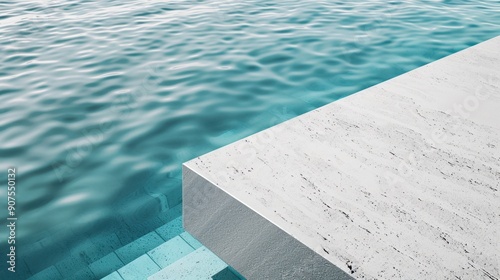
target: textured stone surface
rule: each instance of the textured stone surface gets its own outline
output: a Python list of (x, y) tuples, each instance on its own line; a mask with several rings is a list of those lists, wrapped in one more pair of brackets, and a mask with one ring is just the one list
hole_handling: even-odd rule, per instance
[[(190, 161), (184, 165), (184, 224), (188, 231), (210, 249), (249, 279), (257, 279), (264, 274), (281, 273), (285, 271), (297, 279), (308, 279), (308, 272), (321, 273), (321, 269), (340, 270), (355, 278), (376, 279), (500, 279), (500, 250), (498, 241), (500, 220), (500, 36), (335, 102)], [(308, 261), (291, 264), (288, 255), (309, 251), (315, 252)], [(332, 267), (315, 264), (324, 260)], [(293, 266), (301, 271), (289, 272)]]

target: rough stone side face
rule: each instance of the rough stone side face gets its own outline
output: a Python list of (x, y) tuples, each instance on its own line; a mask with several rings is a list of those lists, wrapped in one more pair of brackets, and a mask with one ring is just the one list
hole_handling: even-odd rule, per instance
[(248, 279), (353, 279), (350, 275), (338, 268), (273, 224), (259, 215), (249, 208), (185, 166), (183, 166), (183, 207), (184, 227), (207, 247), (232, 266)]

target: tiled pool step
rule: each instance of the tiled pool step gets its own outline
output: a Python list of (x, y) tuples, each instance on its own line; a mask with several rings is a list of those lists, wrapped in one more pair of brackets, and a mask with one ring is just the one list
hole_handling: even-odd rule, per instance
[[(43, 270), (37, 273), (29, 279), (31, 280), (46, 279), (56, 280), (61, 279), (73, 279), (77, 280), (99, 279), (134, 260), (159, 245), (175, 237), (183, 232), (181, 215), (159, 227), (157, 229), (142, 236), (121, 247), (113, 246), (115, 249), (103, 257), (96, 258), (86, 264), (80, 264), (78, 257), (79, 254), (89, 255), (88, 251), (92, 244), (86, 244), (90, 242), (84, 242), (82, 246), (86, 251), (79, 251), (69, 257), (62, 260), (54, 265)], [(108, 242), (113, 243), (113, 238), (100, 240), (103, 242)], [(77, 271), (70, 269), (75, 266), (79, 267)], [(98, 256), (94, 249), (91, 253)]]
[[(110, 227), (114, 230), (91, 235), (73, 229), (63, 229), (54, 232), (36, 241), (27, 242), (28, 246), (21, 248), (24, 262), (19, 263), (18, 279), (87, 279), (100, 279), (90, 270), (90, 265), (101, 260), (102, 258), (115, 251), (150, 233), (152, 228), (158, 230), (164, 237), (162, 243), (183, 231), (180, 225), (180, 218), (175, 224), (179, 225), (178, 232), (168, 237), (166, 224), (170, 223), (181, 215), (182, 209), (180, 204), (173, 201), (169, 209), (153, 216), (138, 220), (134, 218), (111, 221)], [(74, 238), (65, 240), (64, 236), (71, 234)], [(53, 242), (60, 239), (62, 242)], [(158, 229), (166, 229), (161, 231)]]
[[(212, 253), (202, 246), (199, 242), (182, 229), (182, 218), (180, 216), (151, 232), (113, 251), (101, 258), (87, 265), (75, 272), (69, 272), (64, 269), (68, 262), (67, 258), (60, 262), (41, 271), (30, 278), (30, 280), (42, 280), (49, 279), (53, 280), (64, 279), (84, 280), (95, 279), (118, 279), (122, 280), (133, 279), (144, 279), (156, 273), (162, 273), (164, 269), (168, 268), (172, 265), (171, 271), (180, 271), (181, 265), (175, 263), (181, 260), (187, 264), (191, 258), (195, 258), (199, 262), (197, 266), (191, 268), (197, 270), (197, 273), (204, 273), (211, 276), (220, 272), (221, 275), (226, 275), (223, 270), (231, 272), (224, 263)], [(214, 278), (224, 280), (241, 279), (230, 272), (225, 278)], [(210, 262), (218, 265), (215, 271), (209, 266)], [(203, 254), (198, 253), (194, 254), (198, 248), (203, 250)]]
[(183, 233), (160, 245), (144, 254), (105, 277), (101, 280), (127, 280), (146, 279), (150, 280), (171, 279), (200, 280), (204, 279), (211, 280), (240, 280), (240, 278), (220, 259), (197, 241), (187, 233)]
[(200, 247), (193, 252), (158, 272), (148, 277), (148, 280), (155, 280), (170, 279), (174, 280), (178, 279), (193, 280), (200, 280), (204, 279), (211, 280), (213, 275), (227, 268), (227, 264), (217, 257), (205, 247)]

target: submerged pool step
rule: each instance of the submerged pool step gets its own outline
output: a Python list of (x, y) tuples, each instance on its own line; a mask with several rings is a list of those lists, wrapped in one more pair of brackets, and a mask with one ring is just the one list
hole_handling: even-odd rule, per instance
[(149, 280), (166, 280), (170, 279), (175, 280), (179, 279), (188, 280), (212, 280), (214, 276), (228, 267), (227, 264), (220, 259), (205, 247), (201, 247), (192, 253), (170, 265), (158, 272), (147, 278)]
[(93, 274), (94, 279), (98, 279), (127, 266), (129, 270), (123, 270), (122, 274), (127, 275), (134, 275), (134, 266), (144, 266), (144, 271), (154, 272), (153, 265), (143, 256), (158, 247), (172, 245), (183, 232), (182, 225), (182, 218), (179, 217), (175, 219), (151, 232), (112, 252), (104, 257), (89, 265), (90, 270)]
[(195, 249), (191, 246), (180, 236), (177, 236), (172, 239), (157, 247), (147, 253), (148, 256), (161, 268), (166, 267), (170, 265), (185, 256), (193, 252)]
[[(109, 271), (105, 274), (100, 276), (101, 277), (113, 271), (112, 273), (102, 279), (144, 279), (181, 258), (194, 251), (196, 246), (199, 244), (192, 236), (188, 238), (188, 234), (184, 232), (178, 235), (174, 236), (170, 240), (157, 243), (158, 238), (155, 231), (145, 236), (144, 236), (128, 245), (116, 250), (121, 259), (128, 260), (122, 266), (114, 267), (112, 263), (108, 263), (108, 267), (113, 267), (113, 270)], [(182, 236), (193, 243), (191, 246)], [(173, 232), (172, 227), (169, 229)], [(168, 224), (166, 226), (173, 226)]]
[[(107, 231), (93, 234), (83, 233), (73, 229), (67, 229), (56, 231), (49, 236), (41, 233), (41, 239), (24, 248), (22, 253), (26, 262), (20, 262), (16, 270), (19, 279), (46, 279), (57, 280), (61, 279), (84, 280), (99, 279), (115, 270), (105, 266), (100, 266), (99, 262), (105, 262), (102, 258), (114, 259), (113, 252), (120, 248), (132, 243), (142, 236), (149, 234), (153, 228), (160, 236), (163, 242), (183, 232), (181, 218), (182, 206), (174, 201), (168, 205), (173, 206), (153, 217), (146, 217), (142, 222), (134, 219), (111, 221), (114, 231)], [(100, 269), (105, 268), (107, 272), (103, 276), (100, 270), (96, 275), (90, 267), (93, 263)], [(70, 234), (74, 237), (61, 243), (54, 241)], [(166, 226), (172, 222), (176, 225), (174, 227)]]
[[(182, 230), (181, 217), (172, 221), (156, 230), (113, 252), (114, 257), (106, 256), (100, 265), (108, 268), (107, 275), (102, 280), (126, 280), (149, 279), (192, 279), (237, 280), (244, 279), (235, 272), (224, 262), (206, 248), (198, 241), (187, 232), (182, 232), (178, 234)], [(100, 274), (94, 267), (93, 270), (96, 276)], [(167, 241), (160, 241), (167, 238), (171, 238)], [(121, 261), (121, 266), (116, 260)], [(109, 268), (113, 268), (110, 272)], [(99, 277), (103, 277), (102, 273)]]
[(211, 280), (239, 280), (244, 279), (238, 273), (234, 271), (224, 262), (202, 245), (190, 235), (186, 231), (179, 235), (149, 251), (103, 278), (101, 280), (124, 280), (153, 279), (200, 280), (204, 279)]
[[(130, 279), (145, 279), (150, 275), (171, 264), (183, 257), (196, 250), (190, 245), (180, 236), (177, 236), (160, 245), (137, 258), (126, 265), (117, 269), (117, 274), (114, 273), (104, 279), (121, 279), (127, 280)], [(116, 277), (120, 275), (120, 278)]]
[[(121, 247), (115, 249), (106, 255), (91, 262), (84, 264), (80, 268), (71, 270), (62, 268), (70, 267), (73, 262), (72, 259), (65, 259), (55, 265), (51, 266), (29, 278), (31, 280), (43, 280), (47, 279), (56, 280), (68, 279), (77, 280), (101, 279), (110, 280), (146, 279), (150, 276), (163, 273), (166, 268), (171, 275), (177, 275), (176, 277), (167, 279), (192, 279), (189, 275), (193, 275), (203, 277), (198, 279), (235, 280), (243, 279), (216, 256), (207, 249), (198, 241), (183, 229), (181, 215), (169, 222)], [(180, 274), (184, 275), (189, 278), (182, 278)]]
[(142, 275), (145, 279), (149, 276), (173, 263), (192, 252), (201, 247), (203, 245), (182, 229), (182, 218), (180, 216), (151, 232), (144, 235), (98, 259), (92, 262), (85, 264), (80, 268), (72, 271), (60, 269), (72, 264), (71, 259), (65, 259), (58, 263), (41, 271), (29, 278), (31, 280), (43, 280), (48, 279), (55, 280), (70, 279), (79, 280), (100, 279), (104, 277), (108, 279), (141, 279), (137, 276)]

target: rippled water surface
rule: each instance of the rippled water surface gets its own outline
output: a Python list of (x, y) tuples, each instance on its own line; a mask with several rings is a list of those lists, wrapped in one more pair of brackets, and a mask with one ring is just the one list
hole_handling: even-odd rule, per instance
[[(301, 1), (225, 0), (190, 1), (170, 0), (70, 0), (0, 1), (0, 165), (4, 176), (8, 165), (18, 167), (18, 243), (24, 262), (19, 263), (20, 277), (27, 277), (85, 248), (87, 239), (115, 232), (124, 244), (152, 230), (179, 212), (182, 162), (280, 122), (500, 34), (500, 3), (496, 1), (424, 0), (397, 1), (367, 0), (361, 1), (305, 0)], [(3, 178), (1, 193), (3, 204), (7, 194)], [(4, 221), (7, 214), (2, 205), (0, 219)], [(7, 239), (2, 234), (2, 256)], [(108, 253), (104, 246), (99, 252), (104, 255)]]

